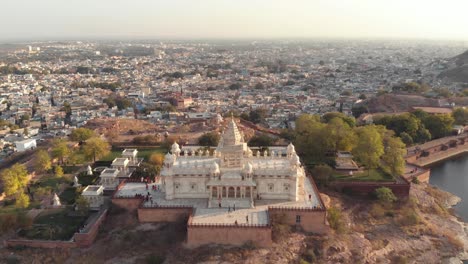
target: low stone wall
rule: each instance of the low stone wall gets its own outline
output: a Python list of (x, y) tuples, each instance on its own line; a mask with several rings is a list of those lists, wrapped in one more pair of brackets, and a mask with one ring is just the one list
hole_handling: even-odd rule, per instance
[(76, 243), (79, 247), (87, 247), (91, 245), (94, 241), (99, 231), (99, 228), (102, 223), (106, 218), (107, 214), (107, 209), (105, 209), (94, 222), (91, 226), (86, 229), (84, 233), (75, 233), (74, 238), (74, 239)]
[(411, 185), (407, 182), (403, 183), (391, 182), (334, 182), (330, 186), (339, 191), (349, 191), (349, 192), (361, 195), (367, 195), (373, 193), (377, 189), (381, 187), (385, 187), (390, 188), (395, 195), (399, 198), (404, 198), (408, 197)]
[(70, 241), (60, 241), (38, 240), (16, 239), (12, 239), (4, 242), (5, 246), (10, 247), (22, 247), (43, 248), (62, 248), (60, 249), (74, 248), (78, 246), (76, 242)]
[(261, 247), (269, 247), (272, 245), (271, 230), (271, 226), (259, 227), (240, 226), (228, 225), (223, 226), (221, 225), (210, 225), (200, 226), (202, 225), (193, 226), (189, 224), (187, 230), (187, 247), (196, 247), (208, 244), (224, 244), (241, 246), (251, 241), (255, 245)]
[(140, 222), (175, 222), (180, 220), (187, 219), (192, 212), (193, 208), (191, 207), (139, 207), (138, 210), (138, 218)]
[(143, 199), (142, 198), (132, 197), (113, 197), (111, 200), (112, 204), (116, 206), (127, 210), (128, 211), (135, 211), (139, 208), (143, 201)]
[(5, 246), (12, 247), (21, 246), (25, 247), (42, 248), (63, 248), (61, 249), (80, 247), (87, 247), (91, 245), (94, 241), (98, 233), (100, 225), (102, 224), (105, 219), (107, 215), (107, 208), (100, 213), (98, 218), (82, 233), (75, 233), (73, 237), (70, 241), (63, 241), (39, 240), (17, 239), (11, 239), (4, 242)]
[[(326, 222), (326, 211), (321, 209), (295, 208), (289, 208), (269, 207), (269, 212), (270, 216), (273, 221), (280, 219), (286, 224), (293, 226), (300, 226), (304, 232), (309, 232), (319, 234), (324, 234), (328, 232), (329, 228)], [(298, 216), (300, 217), (300, 222), (296, 223)]]

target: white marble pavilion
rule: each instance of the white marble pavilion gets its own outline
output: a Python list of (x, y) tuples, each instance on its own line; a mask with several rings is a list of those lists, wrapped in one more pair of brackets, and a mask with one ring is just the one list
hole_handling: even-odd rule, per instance
[(207, 151), (182, 151), (177, 143), (172, 144), (171, 153), (166, 153), (163, 170), (161, 174), (165, 190), (166, 200), (196, 198), (208, 198), (208, 207), (229, 206), (235, 204), (239, 207), (253, 207), (253, 200), (260, 199), (298, 201), (300, 195), (300, 191), (304, 185), (305, 173), (295, 149), (292, 144), (282, 148), (262, 153), (258, 152), (254, 156), (252, 150), (248, 147), (233, 118), (222, 135), (218, 146), (213, 152)]

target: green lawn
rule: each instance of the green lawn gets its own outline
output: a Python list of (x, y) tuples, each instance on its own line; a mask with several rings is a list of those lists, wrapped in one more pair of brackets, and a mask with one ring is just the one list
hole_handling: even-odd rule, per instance
[(30, 188), (33, 194), (41, 194), (48, 192), (58, 192), (59, 190), (59, 185), (63, 183), (67, 184), (71, 184), (71, 180), (65, 177), (47, 176), (46, 176), (36, 181), (31, 183)]
[(366, 171), (354, 173), (352, 177), (347, 174), (343, 174), (337, 173), (335, 172), (332, 176), (332, 180), (339, 181), (391, 181), (395, 179), (392, 176), (385, 173), (382, 170), (378, 169), (371, 169), (370, 171)]
[[(138, 157), (140, 158), (144, 158), (145, 162), (146, 161), (148, 160), (150, 155), (154, 153), (161, 153), (165, 154), (165, 150), (164, 149), (160, 147), (155, 147), (157, 148), (137, 148), (138, 150)], [(122, 152), (125, 149), (121, 148), (113, 148), (110, 153), (106, 156), (100, 159), (100, 161), (112, 161), (116, 158), (120, 157)]]
[(34, 221), (32, 227), (20, 231), (18, 235), (31, 239), (59, 240), (69, 240), (73, 235), (84, 223), (88, 216), (70, 216), (66, 208), (50, 214), (40, 214)]

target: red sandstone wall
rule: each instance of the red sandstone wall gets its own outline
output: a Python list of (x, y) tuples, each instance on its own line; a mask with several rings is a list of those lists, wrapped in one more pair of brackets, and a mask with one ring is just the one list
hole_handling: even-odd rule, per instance
[(36, 240), (31, 240), (11, 239), (13, 240), (9, 240), (5, 241), (5, 245), (9, 247), (22, 246), (37, 248), (59, 248), (63, 249), (70, 248), (74, 248), (78, 246), (75, 242), (65, 241), (58, 241)]
[(189, 225), (187, 233), (187, 246), (192, 247), (196, 247), (207, 244), (225, 244), (241, 246), (251, 240), (256, 246), (263, 247), (269, 247), (272, 245), (271, 234), (271, 227), (234, 227), (236, 226), (228, 227), (190, 227)]
[(142, 202), (142, 200), (138, 198), (112, 198), (111, 200), (113, 205), (123, 208), (129, 211), (134, 211), (138, 209), (138, 208)]
[(76, 243), (79, 247), (87, 247), (93, 244), (94, 241), (98, 233), (99, 229), (99, 228), (102, 223), (106, 218), (107, 214), (107, 210), (105, 210), (101, 216), (97, 219), (93, 225), (89, 230), (87, 233), (75, 233), (74, 235), (74, 239)]
[(140, 222), (175, 222), (180, 220), (185, 219), (192, 213), (193, 208), (160, 208), (154, 207), (156, 208), (138, 208), (138, 218)]
[(324, 234), (328, 232), (329, 227), (326, 224), (326, 211), (298, 210), (291, 210), (281, 209), (269, 208), (269, 213), (272, 220), (279, 217), (287, 224), (292, 226), (296, 225), (296, 216), (299, 215), (301, 216), (301, 222), (299, 225), (304, 231), (309, 232), (320, 234)]

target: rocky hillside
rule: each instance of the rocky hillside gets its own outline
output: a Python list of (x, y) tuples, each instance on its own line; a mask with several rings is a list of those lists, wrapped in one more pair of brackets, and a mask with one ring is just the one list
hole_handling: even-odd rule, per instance
[(251, 264), (262, 263), (331, 263), (460, 263), (459, 259), (468, 259), (468, 226), (456, 218), (448, 207), (457, 202), (456, 197), (425, 184), (412, 185), (409, 201), (400, 201), (393, 206), (386, 207), (366, 198), (354, 198), (330, 191), (325, 200), (333, 206), (341, 209), (343, 228), (340, 232), (332, 232), (326, 236), (316, 236), (290, 230), (281, 226), (276, 226), (275, 238), (276, 242), (272, 248), (257, 248), (251, 244), (247, 244), (242, 247), (207, 246), (195, 249), (184, 248), (185, 229), (183, 224), (138, 224), (136, 217), (123, 211), (114, 210), (109, 216), (94, 245), (86, 249), (55, 250), (51, 249), (5, 249), (0, 243), (0, 263), (163, 263), (204, 263), (208, 264), (227, 263)]
[(447, 78), (452, 81), (457, 82), (461, 82), (468, 83), (468, 51), (465, 52), (449, 60), (449, 62), (452, 66), (447, 70), (440, 73), (439, 77), (442, 78)]
[(368, 107), (368, 108), (371, 113), (384, 112), (403, 112), (410, 111), (412, 107), (418, 106), (431, 107), (438, 107), (443, 106), (446, 104), (454, 103), (458, 106), (468, 106), (468, 97), (457, 97), (446, 99), (441, 99), (427, 98), (423, 96), (417, 95), (393, 94), (384, 94), (379, 96), (371, 98), (363, 103)]

